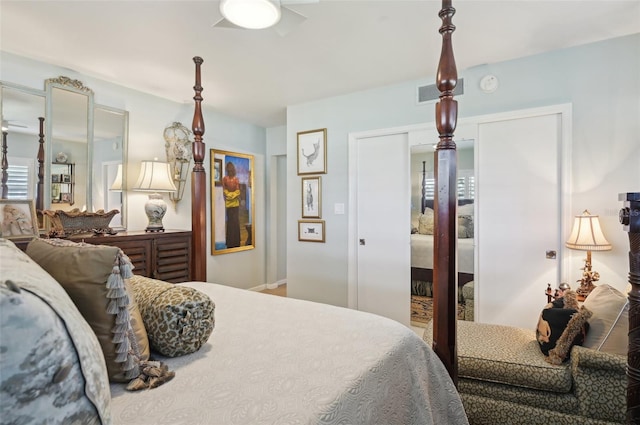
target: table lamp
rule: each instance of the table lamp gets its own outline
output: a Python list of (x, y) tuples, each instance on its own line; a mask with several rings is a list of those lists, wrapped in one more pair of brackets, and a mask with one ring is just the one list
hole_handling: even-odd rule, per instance
[(162, 221), (167, 209), (167, 205), (163, 198), (162, 192), (172, 192), (177, 190), (171, 175), (170, 164), (155, 160), (153, 161), (142, 161), (140, 173), (133, 190), (138, 191), (150, 192), (148, 201), (145, 204), (145, 212), (148, 218), (148, 225), (145, 232), (164, 232)]
[(121, 192), (122, 190), (122, 185), (123, 175), (122, 164), (118, 164), (116, 175), (112, 184), (109, 189), (111, 191), (117, 192)]
[(580, 286), (576, 291), (579, 300), (584, 300), (595, 287), (593, 283), (599, 280), (599, 273), (592, 270), (591, 251), (600, 251), (611, 250), (612, 246), (606, 239), (602, 231), (597, 215), (591, 215), (586, 209), (582, 214), (575, 217), (571, 233), (565, 244), (565, 246), (571, 249), (587, 251), (587, 255), (581, 279), (576, 282), (580, 282)]

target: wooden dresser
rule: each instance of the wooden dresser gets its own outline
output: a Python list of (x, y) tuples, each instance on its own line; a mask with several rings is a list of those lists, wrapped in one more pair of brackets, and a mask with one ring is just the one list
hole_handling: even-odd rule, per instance
[(190, 267), (192, 255), (192, 231), (166, 230), (162, 232), (148, 233), (144, 231), (135, 231), (121, 232), (116, 235), (94, 236), (78, 236), (69, 238), (74, 241), (83, 241), (90, 244), (116, 246), (122, 249), (134, 265), (133, 273), (139, 275), (174, 283), (183, 282), (192, 280)]

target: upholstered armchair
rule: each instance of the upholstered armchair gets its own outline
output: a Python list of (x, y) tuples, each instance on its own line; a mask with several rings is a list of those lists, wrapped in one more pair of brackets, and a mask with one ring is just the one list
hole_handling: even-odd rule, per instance
[[(628, 302), (625, 295), (607, 285), (599, 285), (583, 304), (590, 311), (589, 328), (582, 346), (574, 345), (570, 350), (568, 358), (560, 365), (551, 364), (542, 351), (536, 338), (535, 323), (528, 329), (458, 320), (458, 347), (459, 375), (458, 388), (471, 424), (524, 424), (528, 425), (551, 424), (609, 424), (624, 423), (626, 408), (626, 360), (628, 324)], [(431, 345), (433, 331), (430, 323), (424, 332), (424, 340)]]

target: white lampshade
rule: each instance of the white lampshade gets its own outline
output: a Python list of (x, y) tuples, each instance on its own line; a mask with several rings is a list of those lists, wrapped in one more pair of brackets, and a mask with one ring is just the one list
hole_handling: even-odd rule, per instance
[(109, 189), (111, 191), (122, 191), (122, 183), (123, 177), (122, 164), (118, 164), (116, 176), (113, 182), (113, 183)]
[(140, 173), (137, 181), (134, 187), (134, 191), (163, 192), (172, 192), (177, 190), (172, 178), (170, 164), (165, 162), (155, 161), (142, 161)]
[(270, 27), (279, 21), (281, 17), (280, 0), (220, 0), (220, 12), (226, 19), (235, 25), (249, 29), (262, 29)]
[(603, 234), (597, 215), (591, 215), (586, 209), (582, 215), (575, 216), (573, 227), (570, 235), (565, 244), (568, 248), (587, 251), (600, 251), (611, 250), (612, 247)]

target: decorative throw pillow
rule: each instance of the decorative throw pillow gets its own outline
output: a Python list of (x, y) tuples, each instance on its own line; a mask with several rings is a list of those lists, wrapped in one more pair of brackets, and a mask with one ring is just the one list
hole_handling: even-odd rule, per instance
[(459, 216), (466, 215), (473, 216), (474, 214), (474, 206), (473, 202), (468, 204), (462, 205), (458, 207), (457, 213)]
[(165, 356), (175, 357), (195, 352), (207, 341), (213, 330), (215, 322), (214, 317), (215, 304), (207, 295), (195, 289), (140, 276), (133, 276), (130, 280), (131, 287), (141, 312), (152, 349)]
[(10, 241), (0, 238), (0, 262), (2, 269), (0, 280), (0, 411), (2, 415), (1, 423), (93, 424), (97, 425), (111, 423), (111, 397), (106, 365), (98, 340), (64, 289), (36, 263)]
[(589, 326), (588, 321), (592, 314), (592, 312), (583, 306), (577, 313), (573, 315), (559, 339), (558, 339), (554, 348), (549, 351), (549, 355), (547, 361), (552, 364), (558, 365), (568, 359), (570, 354), (571, 348), (575, 345), (580, 345), (584, 342)]
[(140, 363), (149, 359), (150, 350), (146, 331), (138, 308), (126, 285), (125, 279), (131, 276), (132, 265), (124, 253), (118, 247), (87, 244), (57, 239), (36, 239), (29, 243), (26, 251), (28, 255), (57, 280), (69, 295), (98, 338), (104, 355), (110, 380), (114, 382), (128, 382), (141, 374)]
[(549, 351), (555, 348), (557, 342), (567, 326), (573, 315), (577, 313), (576, 309), (554, 308), (544, 308), (539, 319), (536, 331), (536, 336), (542, 352), (545, 356), (549, 356)]
[(473, 238), (474, 228), (473, 215), (458, 215), (458, 238)]
[(626, 295), (607, 284), (602, 284), (597, 286), (588, 296), (583, 305), (594, 313), (589, 321), (590, 329), (584, 343), (585, 347), (614, 354), (627, 355), (629, 343), (628, 337), (629, 327), (629, 303)]
[[(556, 300), (545, 307), (542, 312), (539, 319), (536, 331), (536, 336), (542, 352), (545, 356), (550, 356), (553, 352), (553, 361), (560, 359), (560, 363), (568, 358), (569, 351), (573, 345), (582, 344), (588, 328), (586, 315), (590, 316), (590, 311), (583, 309), (579, 309), (575, 291), (568, 290), (562, 298)], [(561, 347), (557, 346), (562, 343)]]
[(419, 216), (418, 233), (426, 235), (433, 235), (434, 229), (434, 210), (430, 208), (425, 208), (424, 213)]

